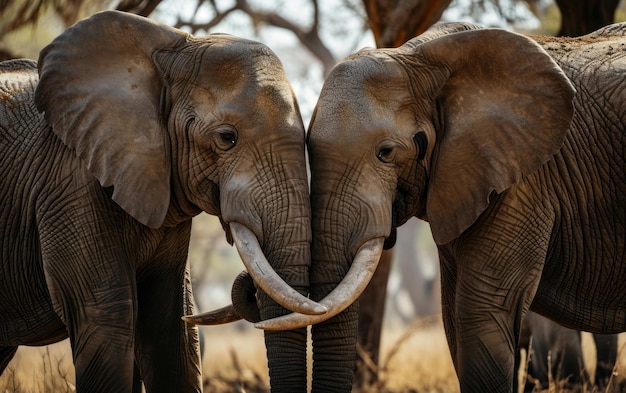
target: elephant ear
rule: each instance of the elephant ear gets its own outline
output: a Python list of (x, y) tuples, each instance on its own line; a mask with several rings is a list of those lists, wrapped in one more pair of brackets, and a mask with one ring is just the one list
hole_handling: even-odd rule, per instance
[(54, 133), (84, 161), (87, 167), (103, 187), (113, 186), (112, 199), (139, 222), (154, 228), (161, 227), (168, 208), (170, 199), (170, 168), (169, 137), (166, 132), (166, 113), (162, 113), (161, 103), (164, 81), (153, 60), (153, 54), (160, 49), (170, 49), (184, 42), (188, 35), (144, 18), (121, 12), (107, 11), (95, 15), (76, 24), (64, 32), (41, 52), (39, 62), (40, 81), (36, 90), (36, 103), (39, 110), (45, 112), (45, 118), (52, 127)]
[(438, 104), (440, 122), (438, 126), (436, 147), (431, 162), (426, 211), (437, 244), (444, 244), (454, 239), (470, 227), (487, 207), (492, 192), (501, 193), (548, 161), (562, 146), (573, 115), (573, 99), (575, 90), (560, 68), (542, 48), (527, 37), (498, 29), (481, 29), (445, 35), (415, 46), (413, 51), (426, 66), (435, 70), (433, 95)]

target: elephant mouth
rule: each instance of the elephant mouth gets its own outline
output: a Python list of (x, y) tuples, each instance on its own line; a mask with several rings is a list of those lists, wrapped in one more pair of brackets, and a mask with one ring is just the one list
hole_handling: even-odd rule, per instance
[(357, 300), (368, 284), (375, 272), (383, 250), (384, 237), (372, 239), (363, 244), (356, 253), (352, 264), (347, 273), (338, 286), (323, 299), (318, 303), (328, 310), (325, 314), (306, 314), (297, 312), (274, 318), (265, 320), (255, 323), (255, 327), (264, 330), (289, 330), (319, 323), (331, 318), (340, 313)]
[[(232, 238), (240, 256), (248, 272), (254, 281), (269, 297), (284, 307), (296, 313), (307, 315), (322, 315), (328, 312), (327, 306), (317, 303), (302, 295), (285, 282), (272, 267), (266, 258), (254, 233), (244, 225), (231, 221), (230, 225)], [(182, 317), (184, 321), (194, 324), (216, 324), (233, 322), (242, 318), (232, 305), (210, 312)]]

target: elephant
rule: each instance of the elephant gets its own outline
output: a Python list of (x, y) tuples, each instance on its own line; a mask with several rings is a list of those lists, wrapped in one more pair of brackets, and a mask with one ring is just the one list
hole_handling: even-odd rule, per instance
[[(523, 319), (518, 351), (523, 348), (529, 356), (526, 381), (523, 392), (531, 393), (536, 387), (545, 390), (549, 388), (550, 373), (555, 382), (564, 384), (564, 387), (574, 391), (580, 391), (582, 387), (591, 382), (584, 363), (580, 332), (564, 327), (530, 310)], [(604, 335), (594, 333), (593, 338), (596, 349), (596, 365), (593, 384), (595, 391), (604, 392), (609, 384), (617, 358), (618, 346), (618, 335), (614, 334)]]
[(312, 242), (310, 275), (310, 298), (327, 307), (328, 313), (316, 316), (295, 313), (255, 323), (261, 329), (290, 329), (312, 323), (313, 367), (313, 391), (350, 391), (357, 333), (358, 296), (375, 270), (386, 239), (393, 239), (395, 229), (414, 216), (429, 222), (440, 260), (443, 322), (448, 345), (462, 392), (512, 392), (515, 356), (523, 316), (530, 309), (570, 328), (601, 334), (615, 334), (626, 329), (626, 177), (625, 170), (626, 68), (626, 24), (614, 24), (580, 38), (527, 36), (499, 29), (482, 28), (468, 23), (441, 23), (398, 48), (362, 50), (337, 64), (325, 81), (308, 128), (307, 145), (311, 175)]
[[(324, 313), (325, 307), (307, 299), (311, 235), (309, 194), (305, 153), (305, 130), (291, 85), (277, 56), (264, 44), (224, 34), (196, 37), (142, 17), (109, 10), (83, 20), (66, 30), (42, 51), (38, 61), (18, 59), (0, 63), (0, 199), (0, 372), (5, 368), (20, 345), (44, 345), (70, 337), (78, 392), (140, 392), (142, 382), (147, 392), (201, 392), (201, 376), (197, 328), (180, 319), (193, 313), (189, 266), (187, 260), (192, 218), (203, 211), (220, 217), (228, 241), (235, 244), (255, 283), (259, 318), (279, 316), (290, 310), (306, 313)], [(306, 328), (265, 334), (273, 390), (294, 392), (306, 385)]]

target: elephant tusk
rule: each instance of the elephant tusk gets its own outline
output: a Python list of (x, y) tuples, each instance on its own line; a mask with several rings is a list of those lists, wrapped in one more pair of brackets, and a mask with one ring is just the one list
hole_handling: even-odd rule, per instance
[(261, 321), (253, 325), (257, 328), (267, 330), (290, 330), (322, 322), (340, 313), (357, 300), (368, 284), (375, 272), (381, 256), (383, 248), (384, 238), (375, 238), (367, 242), (360, 247), (349, 270), (339, 285), (323, 299), (319, 303), (328, 308), (328, 313), (321, 315), (307, 315), (295, 313)]
[(232, 237), (241, 258), (249, 273), (260, 288), (270, 297), (279, 304), (292, 311), (304, 314), (313, 315), (325, 314), (328, 311), (326, 307), (302, 295), (290, 286), (279, 276), (266, 259), (263, 253), (256, 237), (252, 231), (245, 226), (235, 222), (230, 223)]
[(183, 316), (181, 319), (187, 323), (197, 325), (217, 325), (231, 323), (243, 319), (236, 311), (232, 304), (209, 312), (199, 314)]
[(212, 325), (225, 324), (244, 319), (253, 323), (261, 320), (256, 302), (256, 290), (253, 280), (247, 271), (243, 271), (234, 280), (231, 293), (232, 304), (213, 311), (195, 315), (183, 316), (182, 319), (188, 323), (198, 325)]

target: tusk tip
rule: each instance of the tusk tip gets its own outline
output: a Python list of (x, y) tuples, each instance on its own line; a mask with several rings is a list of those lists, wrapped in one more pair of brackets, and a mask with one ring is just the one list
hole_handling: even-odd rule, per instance
[(260, 321), (254, 324), (255, 329), (275, 331), (280, 330), (292, 330), (307, 326), (307, 324), (292, 324), (289, 326), (284, 326), (286, 325), (275, 320), (270, 319), (266, 320)]
[(196, 324), (195, 321), (195, 316), (193, 315), (186, 315), (181, 317), (181, 319), (185, 322), (189, 324)]
[(324, 314), (328, 312), (328, 308), (325, 306), (316, 302), (305, 302), (301, 305), (303, 309), (308, 311), (307, 314), (312, 315), (319, 315)]

